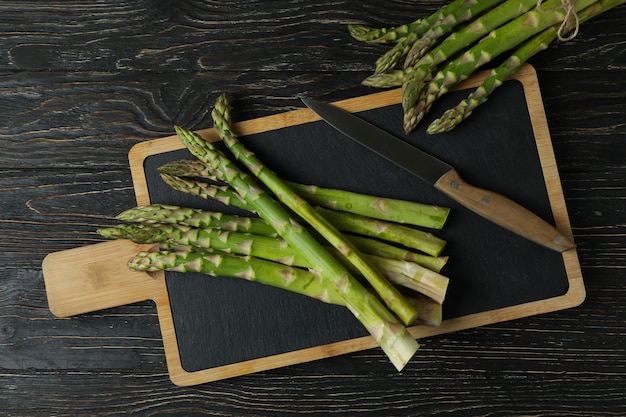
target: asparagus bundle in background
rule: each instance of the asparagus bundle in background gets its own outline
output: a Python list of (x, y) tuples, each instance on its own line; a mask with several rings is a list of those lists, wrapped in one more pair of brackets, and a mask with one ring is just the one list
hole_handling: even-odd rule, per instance
[(499, 56), (509, 54), (471, 94), (455, 107), (447, 111), (427, 128), (429, 135), (449, 131), (471, 115), (477, 107), (487, 101), (488, 96), (520, 68), (523, 63), (558, 39), (565, 42), (577, 34), (579, 25), (615, 7), (624, 4), (625, 0), (509, 0), (502, 1), (484, 0), (455, 0), (428, 17), (397, 27), (376, 29), (362, 25), (348, 25), (349, 33), (357, 40), (372, 43), (396, 42), (393, 46), (376, 61), (374, 74), (364, 80), (362, 84), (384, 88), (402, 86), (403, 126), (407, 133), (412, 132), (430, 110), (434, 102), (456, 85)]
[[(302, 200), (287, 191), (280, 196), (280, 202), (258, 185), (255, 180), (244, 172), (222, 153), (195, 133), (176, 127), (180, 139), (193, 155), (214, 169), (219, 175), (219, 180), (227, 183), (265, 220), (275, 228), (278, 234), (307, 258), (311, 264), (316, 265), (316, 271), (322, 278), (324, 283), (334, 288), (343, 298), (348, 308), (370, 333), (397, 369), (402, 369), (418, 349), (419, 345), (410, 335), (403, 324), (385, 305), (391, 305), (395, 311), (402, 312), (414, 317), (419, 314), (416, 308), (398, 293), (384, 300), (385, 304), (366, 288), (295, 219), (284, 205), (284, 201), (289, 199), (291, 203), (300, 203)], [(218, 98), (213, 114), (216, 128), (223, 140), (227, 139), (230, 143), (238, 141), (228, 127), (229, 117), (228, 108), (223, 101), (225, 96)], [(252, 171), (256, 177), (265, 169), (261, 163)], [(235, 155), (241, 156), (249, 153), (242, 149), (235, 149)], [(382, 277), (375, 276), (380, 282), (384, 282)], [(268, 181), (263, 183), (270, 188)], [(219, 113), (214, 111), (220, 107)], [(288, 208), (293, 209), (293, 205)]]
[[(107, 238), (130, 239), (138, 243), (153, 243), (152, 251), (137, 254), (128, 264), (131, 269), (147, 271), (161, 270), (186, 271), (248, 279), (296, 292), (327, 302), (347, 307), (371, 334), (399, 371), (405, 366), (419, 346), (404, 326), (411, 324), (439, 325), (448, 281), (440, 272), (448, 257), (439, 255), (446, 242), (429, 232), (420, 230), (415, 225), (441, 229), (450, 209), (286, 182), (279, 178), (240, 143), (230, 127), (230, 107), (226, 95), (221, 95), (213, 113), (216, 129), (234, 157), (251, 171), (254, 177), (248, 175), (224, 154), (193, 132), (177, 127), (179, 138), (198, 160), (169, 163), (161, 167), (161, 175), (165, 182), (177, 190), (220, 201), (249, 211), (248, 217), (174, 206), (154, 205), (135, 207), (120, 214), (117, 218), (127, 223), (98, 231)], [(417, 249), (408, 248), (413, 240)], [(338, 230), (352, 230), (348, 235)]]

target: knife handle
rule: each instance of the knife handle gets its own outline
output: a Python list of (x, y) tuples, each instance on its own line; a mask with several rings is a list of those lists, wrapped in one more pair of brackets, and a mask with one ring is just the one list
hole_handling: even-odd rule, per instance
[(574, 248), (575, 244), (547, 222), (513, 201), (499, 194), (472, 186), (463, 180), (454, 169), (441, 176), (434, 185), (437, 189), (474, 212), (506, 229), (548, 248), (561, 252)]

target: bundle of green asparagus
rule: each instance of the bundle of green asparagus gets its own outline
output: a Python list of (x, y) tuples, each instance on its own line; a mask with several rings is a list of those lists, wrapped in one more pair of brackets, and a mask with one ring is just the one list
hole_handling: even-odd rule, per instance
[(347, 307), (371, 334), (399, 371), (420, 347), (405, 327), (414, 324), (437, 326), (442, 322), (442, 307), (449, 281), (441, 272), (448, 259), (441, 254), (446, 242), (423, 228), (442, 229), (449, 213), (448, 208), (283, 181), (241, 143), (230, 128), (230, 106), (227, 95), (223, 94), (217, 101), (212, 114), (216, 131), (228, 148), (229, 156), (193, 132), (176, 126), (178, 137), (197, 159), (176, 161), (161, 166), (159, 172), (164, 181), (175, 190), (218, 201), (248, 212), (243, 216), (183, 207), (156, 204), (131, 208), (117, 216), (122, 224), (97, 231), (104, 237), (115, 239), (129, 239), (137, 243), (152, 244), (151, 250), (139, 253), (127, 263), (131, 269), (141, 271), (171, 270), (249, 279), (312, 297), (321, 301)]
[(521, 67), (523, 63), (558, 39), (567, 40), (575, 36), (581, 23), (622, 4), (625, 0), (455, 0), (429, 16), (398, 27), (374, 28), (362, 25), (349, 25), (349, 31), (355, 39), (370, 43), (396, 42), (394, 46), (377, 59), (374, 73), (362, 82), (366, 85), (385, 88), (402, 86), (403, 126), (407, 133), (413, 131), (431, 108), (433, 103), (453, 87), (496, 58), (506, 53), (502, 63), (491, 70), (488, 76), (470, 95), (430, 124), (426, 131), (431, 134), (449, 131), (471, 115), (476, 108), (487, 100), (488, 96)]

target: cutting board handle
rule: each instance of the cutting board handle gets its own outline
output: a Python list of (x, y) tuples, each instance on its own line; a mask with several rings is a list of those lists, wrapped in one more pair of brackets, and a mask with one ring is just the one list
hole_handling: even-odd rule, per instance
[(156, 300), (166, 292), (164, 274), (129, 271), (127, 261), (144, 247), (125, 240), (115, 240), (48, 254), (42, 263), (42, 267), (50, 311), (57, 317), (67, 317), (148, 300)]

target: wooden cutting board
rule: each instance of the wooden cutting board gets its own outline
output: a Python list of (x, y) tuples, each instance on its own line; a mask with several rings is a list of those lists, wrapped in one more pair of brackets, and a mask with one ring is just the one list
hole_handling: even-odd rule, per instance
[[(176, 385), (192, 385), (377, 347), (373, 340), (344, 308), (328, 305), (295, 294), (250, 282), (191, 274), (130, 272), (125, 263), (142, 247), (125, 241), (111, 241), (49, 254), (42, 263), (50, 311), (61, 318), (152, 299), (156, 304), (170, 377)], [(439, 234), (449, 242), (445, 251), (451, 260), (442, 272), (452, 280), (444, 307), (444, 323), (439, 327), (411, 326), (410, 333), (420, 339), (435, 335), (578, 306), (585, 299), (585, 290), (576, 250), (559, 254), (507, 232), (464, 209), (423, 182), (335, 132), (307, 108), (238, 123), (234, 127), (244, 143), (281, 176), (289, 180), (452, 207), (448, 224)], [(334, 103), (376, 124), (452, 164), (470, 183), (504, 194), (556, 225), (567, 237), (572, 235), (535, 71), (527, 64), (469, 119), (451, 133), (431, 137), (424, 134), (425, 126), (406, 137), (401, 130), (400, 90), (390, 90)], [(138, 204), (161, 203), (213, 209), (226, 209), (216, 204), (174, 192), (160, 181), (155, 168), (168, 161), (192, 157), (174, 136), (137, 144), (128, 155)], [(481, 72), (437, 103), (431, 113), (434, 117), (467, 95), (466, 89), (479, 83), (486, 75)], [(207, 140), (218, 140), (213, 129), (199, 131)]]

